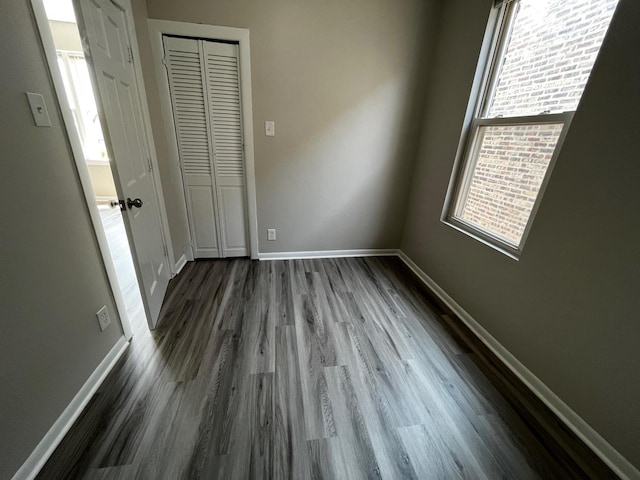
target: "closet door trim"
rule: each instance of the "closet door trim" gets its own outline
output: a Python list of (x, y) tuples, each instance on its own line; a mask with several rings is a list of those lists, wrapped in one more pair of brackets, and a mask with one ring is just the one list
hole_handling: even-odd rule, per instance
[[(177, 251), (177, 263), (195, 258), (191, 247), (191, 234), (188, 227), (187, 209), (177, 146), (176, 132), (173, 117), (168, 79), (164, 63), (164, 50), (162, 40), (163, 35), (180, 36), (215, 41), (238, 42), (238, 57), (243, 128), (245, 188), (246, 192), (245, 197), (248, 220), (247, 225), (250, 255), (252, 259), (259, 259), (257, 212), (255, 177), (252, 103), (251, 88), (250, 38), (248, 29), (215, 26), (151, 19), (148, 22), (156, 74), (160, 96), (162, 115), (164, 122), (164, 133), (168, 140), (168, 148), (172, 167), (171, 171), (178, 190), (176, 197), (183, 233), (185, 237), (185, 250), (182, 258)], [(179, 232), (174, 236), (179, 239)]]

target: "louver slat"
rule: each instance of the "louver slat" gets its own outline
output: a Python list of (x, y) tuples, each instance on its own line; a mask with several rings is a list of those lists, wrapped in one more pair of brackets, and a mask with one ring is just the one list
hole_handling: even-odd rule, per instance
[(244, 175), (244, 164), (242, 138), (241, 113), (237, 57), (207, 53), (207, 75), (210, 109), (212, 116), (216, 169), (217, 175), (221, 177), (236, 177)]
[(189, 175), (212, 175), (206, 113), (205, 108), (205, 98), (203, 89), (200, 56), (198, 52), (189, 52), (174, 50), (170, 50), (166, 58), (172, 88), (173, 96), (174, 119), (184, 174)]

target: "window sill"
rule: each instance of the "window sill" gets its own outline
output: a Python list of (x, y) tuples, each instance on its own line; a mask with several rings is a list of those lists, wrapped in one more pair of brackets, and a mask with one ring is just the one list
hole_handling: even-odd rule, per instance
[(489, 236), (467, 224), (458, 221), (452, 218), (442, 218), (441, 222), (450, 227), (468, 236), (518, 262), (522, 251), (515, 248), (495, 238)]
[(105, 159), (86, 159), (86, 164), (89, 165), (105, 166), (109, 166), (109, 160)]

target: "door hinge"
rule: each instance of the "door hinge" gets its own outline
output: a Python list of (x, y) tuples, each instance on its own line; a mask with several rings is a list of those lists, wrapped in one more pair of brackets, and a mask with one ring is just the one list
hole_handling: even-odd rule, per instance
[(148, 167), (148, 171), (151, 172), (152, 172), (152, 164), (149, 156), (147, 159)]
[(168, 66), (167, 62), (166, 57), (163, 57), (161, 60), (162, 63), (167, 70), (168, 68)]
[(166, 245), (163, 241), (163, 248), (165, 257), (168, 261), (168, 250)]
[(128, 59), (129, 63), (133, 63), (133, 55), (132, 48), (129, 44), (128, 49)]

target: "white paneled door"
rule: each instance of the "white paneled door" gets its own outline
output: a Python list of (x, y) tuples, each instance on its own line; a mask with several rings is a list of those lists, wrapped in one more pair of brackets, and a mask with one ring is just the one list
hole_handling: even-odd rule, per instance
[(154, 329), (170, 277), (170, 272), (159, 212), (158, 200), (152, 175), (149, 147), (146, 141), (141, 105), (133, 65), (133, 57), (128, 33), (126, 11), (110, 0), (80, 0), (79, 4), (81, 11), (80, 31), (87, 36), (89, 48), (86, 57), (94, 72), (99, 94), (97, 98), (101, 106), (103, 123), (111, 150), (110, 157), (114, 160), (113, 171), (119, 195), (127, 208), (123, 214), (142, 295), (150, 327)]
[(238, 44), (163, 36), (165, 54), (164, 63), (167, 68), (175, 127), (192, 242), (195, 257), (231, 257), (248, 255), (248, 225), (240, 90), (239, 85)]

